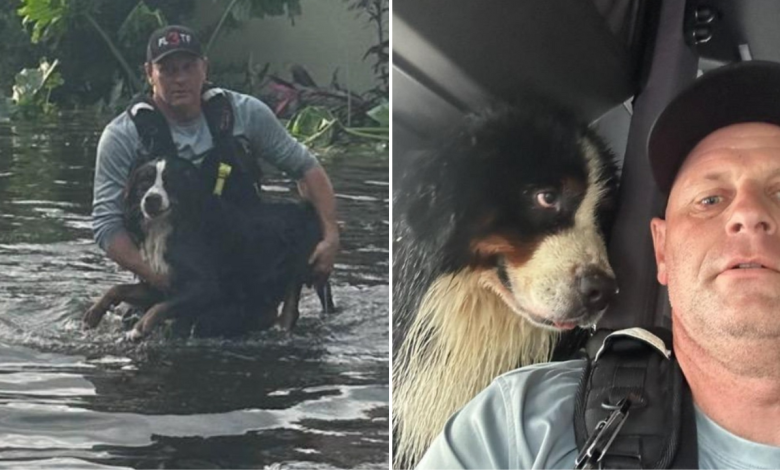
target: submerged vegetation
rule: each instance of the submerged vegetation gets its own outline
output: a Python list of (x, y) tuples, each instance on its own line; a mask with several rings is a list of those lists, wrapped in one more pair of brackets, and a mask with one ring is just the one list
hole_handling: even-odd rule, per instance
[[(146, 84), (142, 66), (147, 38), (153, 30), (170, 23), (190, 23), (196, 7), (196, 0), (8, 0), (10, 5), (0, 11), (0, 119), (33, 119), (56, 115), (59, 110), (85, 110), (100, 114), (112, 115), (122, 110), (133, 95), (145, 91)], [(345, 8), (357, 12), (356, 19), (376, 29), (377, 44), (367, 45), (364, 60), (371, 61), (377, 85), (360, 95), (339, 84), (335, 70), (332, 82), (328, 87), (316, 85), (302, 65), (293, 65), (291, 81), (268, 72), (269, 67), (247, 62), (243, 83), (224, 83), (234, 89), (260, 97), (272, 107), (280, 118), (287, 121), (290, 131), (307, 144), (321, 146), (357, 139), (386, 141), (388, 137), (388, 85), (388, 53), (387, 24), (388, 0), (345, 0)], [(218, 18), (198, 30), (207, 51), (224, 31), (231, 30), (252, 19), (268, 16), (286, 16), (291, 22), (304, 13), (299, 0), (219, 0), (222, 9)], [(211, 80), (222, 83), (220, 70), (212, 70)]]

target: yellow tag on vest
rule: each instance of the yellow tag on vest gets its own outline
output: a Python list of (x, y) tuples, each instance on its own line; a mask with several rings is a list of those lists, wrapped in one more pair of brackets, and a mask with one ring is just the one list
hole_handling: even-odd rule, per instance
[(231, 173), (232, 169), (230, 165), (224, 163), (220, 163), (218, 170), (217, 178), (213, 193), (214, 195), (221, 196), (224, 189), (225, 182)]

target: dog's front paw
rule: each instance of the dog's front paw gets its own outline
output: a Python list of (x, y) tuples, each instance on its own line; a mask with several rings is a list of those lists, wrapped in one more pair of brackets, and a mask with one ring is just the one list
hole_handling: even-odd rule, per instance
[(100, 322), (107, 311), (107, 309), (103, 307), (99, 303), (92, 306), (85, 314), (83, 318), (84, 327), (89, 329), (97, 327)]
[(137, 342), (143, 339), (146, 336), (141, 331), (135, 328), (134, 328), (129, 331), (125, 333), (124, 340), (126, 341), (133, 342)]

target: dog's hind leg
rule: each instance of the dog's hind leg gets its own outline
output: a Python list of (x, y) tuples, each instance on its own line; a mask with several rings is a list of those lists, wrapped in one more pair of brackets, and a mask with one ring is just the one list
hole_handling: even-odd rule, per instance
[(159, 292), (147, 284), (143, 283), (135, 284), (122, 284), (114, 286), (107, 291), (85, 314), (83, 318), (83, 322), (87, 328), (93, 328), (98, 325), (107, 311), (114, 306), (122, 302), (126, 302), (135, 305), (150, 305), (159, 300), (160, 296)]
[[(151, 332), (155, 326), (167, 318), (181, 318), (195, 314), (202, 308), (208, 308), (214, 305), (215, 300), (219, 299), (219, 290), (215, 283), (209, 282), (191, 283), (186, 292), (179, 293), (168, 300), (157, 303), (148, 310), (127, 334), (127, 339), (134, 340), (140, 340)], [(183, 318), (188, 322), (192, 318)]]
[(316, 285), (315, 289), (321, 304), (323, 314), (331, 314), (336, 312), (336, 308), (333, 299), (331, 286), (328, 280)]
[(176, 305), (176, 301), (165, 301), (156, 304), (146, 312), (130, 331), (126, 335), (127, 339), (134, 341), (138, 341), (150, 333), (156, 325), (169, 316), (171, 312)]
[(298, 282), (292, 282), (286, 289), (282, 310), (277, 322), (280, 327), (290, 332), (294, 327), (300, 315), (299, 308), (299, 304), (302, 288), (302, 284)]

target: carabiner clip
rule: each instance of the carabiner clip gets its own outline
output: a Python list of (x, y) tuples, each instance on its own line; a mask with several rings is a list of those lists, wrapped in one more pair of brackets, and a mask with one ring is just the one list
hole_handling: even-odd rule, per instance
[(616, 409), (605, 419), (599, 422), (590, 438), (587, 440), (582, 450), (575, 460), (575, 469), (588, 469), (595, 468), (595, 464), (601, 461), (625, 422), (628, 415), (631, 402), (628, 398), (623, 398), (615, 405)]

